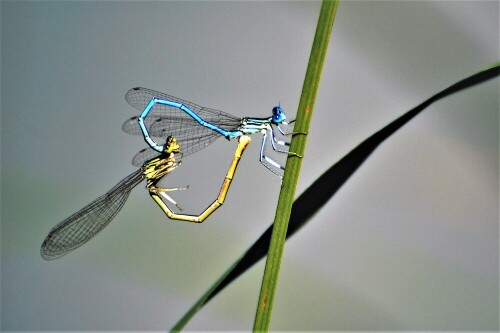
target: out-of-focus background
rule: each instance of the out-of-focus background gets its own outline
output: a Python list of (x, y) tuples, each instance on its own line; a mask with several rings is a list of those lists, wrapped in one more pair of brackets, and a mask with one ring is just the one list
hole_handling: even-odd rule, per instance
[[(145, 144), (141, 137), (122, 133), (121, 124), (138, 113), (123, 100), (127, 90), (136, 86), (148, 87), (240, 116), (269, 116), (272, 107), (280, 102), (291, 118), (296, 112), (320, 6), (317, 2), (1, 2), (1, 330), (168, 330), (206, 290), (272, 222), (281, 182), (258, 162), (260, 136), (255, 136), (243, 159), (224, 206), (201, 225), (168, 220), (140, 184), (120, 213), (102, 233), (69, 255), (48, 263), (40, 258), (39, 247), (50, 228), (102, 194), (135, 169), (130, 160)], [(304, 229), (287, 242), (271, 326), (271, 330), (497, 330), (499, 323), (498, 218), (499, 86), (498, 79), (437, 102), (384, 143)], [(499, 2), (349, 2), (339, 5), (309, 134), (297, 195), (363, 139), (438, 91), (499, 60)], [(222, 139), (206, 149), (183, 159), (183, 165), (166, 178), (166, 186), (191, 186), (187, 192), (171, 194), (189, 214), (201, 212), (216, 196), (237, 142)], [(264, 266), (263, 260), (211, 301), (187, 326), (188, 330), (251, 330)]]

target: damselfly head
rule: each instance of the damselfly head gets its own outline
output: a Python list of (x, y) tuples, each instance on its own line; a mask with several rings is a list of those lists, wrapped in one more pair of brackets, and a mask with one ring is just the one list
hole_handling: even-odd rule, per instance
[(286, 117), (285, 113), (279, 105), (277, 106), (275, 106), (272, 110), (272, 123), (279, 124), (283, 123), (286, 119)]
[(166, 142), (164, 146), (164, 151), (167, 153), (180, 153), (180, 146), (177, 142), (176, 138), (173, 136), (168, 136), (166, 140)]

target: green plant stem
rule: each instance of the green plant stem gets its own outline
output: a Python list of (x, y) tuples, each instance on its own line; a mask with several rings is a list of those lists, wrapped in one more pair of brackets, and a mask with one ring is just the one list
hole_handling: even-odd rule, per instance
[[(254, 325), (254, 331), (268, 331), (281, 263), (289, 220), (294, 198), (300, 170), (302, 158), (290, 155), (287, 161), (281, 192), (279, 197), (269, 249), (264, 272)], [(324, 0), (322, 4), (305, 78), (294, 129), (297, 134), (293, 136), (290, 148), (290, 152), (303, 156), (305, 148), (306, 140), (314, 106), (322, 69), (338, 5), (338, 1)]]

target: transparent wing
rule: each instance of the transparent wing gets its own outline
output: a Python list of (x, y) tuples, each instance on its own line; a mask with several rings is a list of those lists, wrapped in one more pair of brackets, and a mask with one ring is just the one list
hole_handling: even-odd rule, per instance
[[(196, 152), (206, 147), (217, 139), (222, 136), (218, 133), (202, 126), (191, 118), (188, 122), (175, 119), (158, 119), (151, 123), (149, 116), (144, 119), (149, 132), (160, 145), (164, 144), (167, 137), (171, 135), (175, 137), (181, 148), (183, 156), (186, 156)], [(134, 156), (132, 163), (136, 166), (141, 166), (146, 161), (161, 154), (152, 148), (147, 148), (142, 150)], [(125, 132), (133, 134), (142, 135), (141, 131), (138, 124), (137, 117), (133, 117), (125, 122), (122, 127)], [(182, 110), (176, 109), (182, 112)]]
[[(204, 148), (221, 136), (216, 132), (208, 128), (201, 125), (187, 113), (179, 108), (161, 104), (155, 104), (147, 116), (144, 121), (150, 135), (156, 138), (165, 138), (171, 135), (175, 136), (181, 147), (184, 157)], [(229, 114), (218, 110), (202, 107), (194, 103), (159, 92), (145, 88), (133, 88), (127, 92), (125, 97), (128, 103), (142, 112), (153, 98), (158, 98), (184, 104), (185, 105), (204, 120), (213, 124), (225, 130), (232, 131), (236, 130), (240, 124), (241, 118)], [(127, 120), (122, 127), (123, 131), (130, 134), (142, 135), (136, 116)], [(134, 165), (139, 165), (146, 160), (159, 154), (148, 149), (138, 153), (134, 158)]]
[(87, 242), (109, 224), (123, 206), (129, 195), (131, 190), (141, 182), (145, 178), (140, 169), (121, 181), (109, 191), (86, 206), (79, 211), (64, 220), (53, 228), (45, 239), (41, 247), (41, 256), (46, 260), (50, 260), (58, 258), (77, 248)]
[[(171, 101), (183, 104), (193, 111), (203, 119), (225, 130), (236, 130), (241, 120), (241, 118), (232, 115), (221, 111), (200, 106), (194, 103), (160, 92), (145, 88), (138, 87), (129, 90), (126, 94), (125, 98), (130, 105), (142, 112), (153, 98), (157, 98)], [(177, 108), (164, 105), (155, 105), (155, 106), (148, 116), (154, 117), (157, 119), (164, 119), (176, 121), (184, 121), (184, 119), (188, 119), (194, 121), (190, 116), (183, 111)]]
[(143, 165), (144, 163), (145, 162), (156, 157), (160, 155), (160, 153), (155, 150), (151, 148), (145, 148), (140, 151), (134, 156), (132, 160), (132, 164), (139, 167)]

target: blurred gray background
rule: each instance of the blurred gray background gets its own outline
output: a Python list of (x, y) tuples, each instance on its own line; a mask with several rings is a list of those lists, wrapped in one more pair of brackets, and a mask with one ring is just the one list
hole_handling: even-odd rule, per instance
[[(317, 2), (1, 2), (1, 329), (7, 330), (168, 330), (207, 289), (273, 221), (281, 181), (258, 162), (259, 136), (255, 136), (243, 159), (224, 206), (201, 225), (167, 220), (141, 184), (131, 195), (123, 210), (101, 234), (69, 255), (52, 262), (42, 261), (38, 249), (50, 228), (102, 194), (135, 169), (130, 160), (145, 144), (141, 137), (121, 133), (122, 121), (139, 113), (123, 100), (127, 90), (136, 86), (148, 87), (240, 116), (267, 116), (278, 102), (292, 118), (296, 112), (320, 6)], [(307, 226), (287, 243), (271, 326), (271, 330), (498, 330), (498, 168), (499, 84), (497, 79), (434, 104), (382, 145)], [(349, 2), (339, 5), (310, 130), (297, 195), (362, 140), (433, 94), (499, 60), (499, 2)], [(183, 165), (166, 178), (165, 185), (190, 187), (189, 191), (172, 194), (189, 214), (201, 212), (216, 196), (237, 142), (222, 139), (203, 151), (183, 159)], [(187, 325), (188, 330), (251, 330), (264, 266), (263, 260), (214, 299)]]

